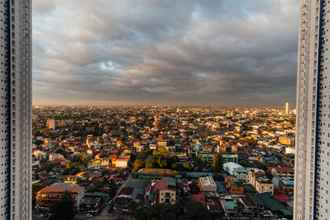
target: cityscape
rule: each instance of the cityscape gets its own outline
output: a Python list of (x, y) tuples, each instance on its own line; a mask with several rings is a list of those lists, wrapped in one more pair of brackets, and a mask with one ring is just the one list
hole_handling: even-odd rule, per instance
[(268, 220), (330, 220), (330, 214), (330, 98), (329, 47), (330, 1), (326, 0), (228, 0), (182, 1), (160, 0), (32, 0), (0, 0), (0, 220)]
[(103, 216), (98, 219), (109, 219), (122, 215), (135, 216), (139, 219), (161, 219), (166, 216), (178, 219), (269, 219), (292, 218), (294, 182), (294, 153), (295, 115), (287, 103), (282, 109), (266, 108), (255, 109), (251, 108), (229, 109), (206, 107), (143, 106), (135, 107), (33, 107), (33, 190), (35, 211), (41, 215), (47, 215), (48, 210), (62, 198), (59, 194), (69, 193), (74, 194), (76, 206), (79, 207), (79, 219), (89, 216)]

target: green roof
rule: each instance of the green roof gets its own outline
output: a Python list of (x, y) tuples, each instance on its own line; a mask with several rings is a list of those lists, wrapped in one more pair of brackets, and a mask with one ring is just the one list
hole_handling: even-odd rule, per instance
[(287, 216), (293, 216), (293, 213), (291, 209), (286, 209), (288, 208), (279, 210), (280, 211), (282, 215)]
[(292, 209), (280, 202), (272, 197), (271, 193), (262, 193), (260, 194), (255, 194), (257, 195), (250, 194), (251, 198), (253, 198), (258, 204), (263, 206), (268, 209), (274, 212), (280, 213), (285, 216), (292, 216)]
[(256, 191), (254, 187), (250, 184), (245, 184), (244, 187), (245, 192), (250, 193), (256, 193)]
[(169, 187), (176, 187), (176, 179), (175, 178), (167, 177), (162, 178), (165, 179), (167, 182)]
[(235, 209), (237, 205), (234, 200), (226, 200), (224, 204), (225, 208), (225, 209), (230, 210), (231, 210)]

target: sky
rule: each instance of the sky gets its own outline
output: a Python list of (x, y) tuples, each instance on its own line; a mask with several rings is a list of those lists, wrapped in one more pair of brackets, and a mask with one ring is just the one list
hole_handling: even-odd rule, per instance
[(287, 101), (295, 103), (298, 31), (299, 0), (132, 0), (33, 0), (33, 104), (174, 104), (197, 105), (281, 105)]

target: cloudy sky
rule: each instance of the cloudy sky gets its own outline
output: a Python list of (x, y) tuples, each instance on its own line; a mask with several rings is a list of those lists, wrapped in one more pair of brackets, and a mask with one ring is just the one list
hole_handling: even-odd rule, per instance
[(277, 105), (287, 101), (294, 102), (295, 96), (298, 19), (298, 0), (144, 0), (33, 0), (33, 87), (34, 103), (38, 104), (135, 103), (244, 105)]

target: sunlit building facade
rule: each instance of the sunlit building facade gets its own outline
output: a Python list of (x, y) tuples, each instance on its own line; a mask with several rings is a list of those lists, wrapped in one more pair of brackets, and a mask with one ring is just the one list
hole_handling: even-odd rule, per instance
[(31, 219), (31, 214), (32, 210), (31, 203), (31, 149), (31, 0), (0, 0), (0, 119), (0, 190), (0, 219), (22, 220)]
[(297, 110), (296, 164), (295, 167), (295, 190), (294, 217), (296, 220), (319, 219), (326, 220), (330, 219), (330, 113), (330, 65), (329, 61), (330, 55), (329, 48), (330, 30), (330, 1), (326, 0), (302, 0), (300, 14), (300, 28), (298, 65)]

